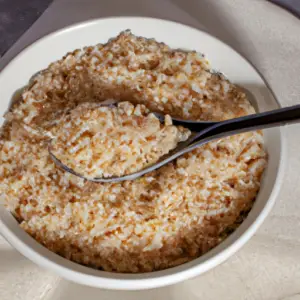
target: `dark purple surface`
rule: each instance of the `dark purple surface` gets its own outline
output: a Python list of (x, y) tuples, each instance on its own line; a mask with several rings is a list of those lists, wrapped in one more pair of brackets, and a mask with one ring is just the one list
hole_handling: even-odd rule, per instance
[(284, 8), (285, 8), (297, 16), (300, 17), (300, 0), (268, 0), (270, 1)]
[(0, 0), (0, 56), (2, 56), (13, 44), (39, 17), (42, 14), (52, 1), (53, 0)]
[[(51, 3), (54, 0), (0, 0), (0, 57), (6, 52), (31, 25), (35, 22)], [(268, 0), (289, 10), (300, 18), (300, 0)], [(97, 1), (109, 1), (107, 0), (94, 0)], [(219, 1), (217, 0), (210, 0), (213, 1)], [(249, 5), (251, 5), (249, 1)]]

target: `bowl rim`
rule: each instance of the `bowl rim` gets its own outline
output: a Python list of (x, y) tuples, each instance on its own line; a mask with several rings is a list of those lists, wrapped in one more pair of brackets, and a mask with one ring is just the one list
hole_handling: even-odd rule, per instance
[[(202, 256), (182, 265), (164, 270), (146, 273), (128, 274), (124, 274), (95, 270), (68, 260), (52, 252), (45, 247), (41, 245), (26, 233), (26, 242), (7, 226), (3, 220), (2, 215), (0, 218), (0, 234), (16, 249), (22, 254), (33, 262), (54, 272), (64, 278), (74, 282), (95, 287), (118, 290), (138, 290), (154, 288), (170, 285), (199, 275), (213, 268), (226, 260), (243, 246), (254, 234), (263, 222), (273, 207), (280, 189), (284, 173), (283, 170), (286, 157), (286, 149), (285, 136), (283, 133), (283, 128), (279, 128), (280, 146), (280, 156), (278, 164), (278, 168), (273, 187), (269, 197), (265, 204), (258, 214), (249, 225), (244, 222), (228, 237), (224, 241)], [(233, 51), (242, 58), (254, 69), (266, 86), (279, 107), (280, 104), (275, 94), (262, 74), (247, 58), (234, 48), (219, 38), (203, 30), (178, 22), (157, 18), (128, 16), (126, 17), (119, 17), (97, 18), (73, 24), (42, 36), (29, 45), (23, 48), (7, 63), (3, 67), (0, 73), (0, 79), (8, 67), (15, 63), (22, 54), (39, 44), (48, 39), (86, 26), (90, 26), (104, 20), (145, 20), (154, 21), (167, 24), (179, 25), (193, 31), (199, 31), (203, 34), (212, 37)], [(31, 239), (34, 243), (33, 248), (27, 244)], [(219, 250), (222, 244), (223, 249)], [(60, 259), (61, 262), (54, 262)], [(203, 262), (198, 262), (200, 258)]]

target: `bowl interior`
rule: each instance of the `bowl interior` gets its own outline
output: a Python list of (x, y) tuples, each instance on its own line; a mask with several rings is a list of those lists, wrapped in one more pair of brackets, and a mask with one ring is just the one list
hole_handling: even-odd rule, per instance
[[(27, 84), (32, 75), (48, 66), (48, 64), (60, 58), (68, 52), (84, 46), (105, 42), (110, 38), (116, 36), (120, 31), (130, 28), (134, 34), (162, 41), (174, 48), (194, 49), (205, 54), (211, 62), (213, 68), (221, 71), (234, 83), (245, 89), (259, 111), (263, 111), (278, 108), (278, 103), (262, 78), (249, 62), (224, 43), (206, 33), (177, 23), (149, 18), (112, 18), (91, 21), (70, 27), (49, 35), (38, 41), (21, 52), (0, 74), (0, 90), (1, 100), (0, 105), (1, 125), (4, 120), (2, 116), (7, 109), (13, 96), (16, 91)], [(108, 288), (121, 289), (137, 289), (157, 287), (177, 282), (202, 273), (225, 260), (243, 245), (253, 234), (269, 212), (274, 203), (280, 180), (279, 171), (282, 164), (282, 138), (280, 129), (276, 128), (264, 132), (265, 143), (269, 156), (269, 163), (264, 175), (262, 186), (253, 208), (244, 222), (234, 233), (218, 246), (203, 256), (183, 265), (162, 271), (143, 274), (118, 274), (94, 270), (71, 262), (51, 252), (39, 244), (23, 231), (13, 217), (5, 209), (0, 202), (0, 227), (2, 235), (20, 252), (38, 264), (45, 266), (55, 271), (64, 277), (79, 283)]]

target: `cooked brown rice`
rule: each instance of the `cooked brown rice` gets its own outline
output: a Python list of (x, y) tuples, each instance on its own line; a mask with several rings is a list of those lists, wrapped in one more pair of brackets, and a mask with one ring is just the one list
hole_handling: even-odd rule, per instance
[(89, 179), (110, 177), (127, 175), (139, 171), (156, 162), (164, 155), (168, 153), (177, 146), (177, 144), (187, 140), (191, 133), (190, 131), (180, 126), (176, 126), (172, 125), (172, 118), (167, 114), (163, 123), (143, 105), (139, 104), (135, 106), (129, 102), (119, 102), (117, 106), (106, 106), (96, 103), (86, 103), (79, 105), (69, 113), (61, 119), (52, 132), (54, 137), (51, 143), (51, 152), (65, 165), (77, 173)]
[(7, 122), (3, 130), (0, 145), (0, 196), (8, 208), (28, 233), (50, 250), (78, 263), (109, 271), (124, 272), (145, 272), (168, 268), (191, 260), (203, 254), (221, 242), (242, 220), (251, 207), (259, 189), (261, 177), (267, 161), (266, 153), (263, 147), (263, 138), (260, 132), (247, 133), (212, 142), (139, 179), (117, 183), (100, 184), (87, 182), (57, 168), (48, 156), (47, 145), (55, 127), (69, 110), (84, 102), (97, 102), (110, 98), (144, 104), (148, 109), (188, 119), (207, 120), (221, 120), (249, 114), (254, 112), (244, 93), (222, 76), (211, 72), (208, 61), (199, 53), (171, 49), (164, 44), (136, 36), (126, 31), (104, 45), (100, 44), (70, 53), (37, 75), (22, 94), (22, 100), (16, 104), (6, 116)]

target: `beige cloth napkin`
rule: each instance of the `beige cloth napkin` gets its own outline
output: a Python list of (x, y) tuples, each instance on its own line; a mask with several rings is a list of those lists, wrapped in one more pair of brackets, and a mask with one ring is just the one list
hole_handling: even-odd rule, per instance
[[(0, 300), (71, 299), (142, 299), (207, 300), (216, 299), (295, 300), (300, 300), (300, 126), (286, 128), (287, 158), (284, 181), (275, 207), (255, 236), (236, 254), (224, 263), (203, 275), (176, 285), (149, 291), (127, 292), (106, 291), (73, 284), (35, 265), (12, 249), (4, 240), (0, 238)], [(0, 61), (0, 68), (23, 47), (44, 34), (72, 23), (98, 17), (122, 15), (158, 17), (177, 21), (206, 30), (222, 39), (242, 53), (253, 62), (268, 81), (283, 106), (300, 103), (300, 21), (289, 13), (268, 2), (261, 0), (154, 0), (149, 1), (139, 0), (112, 0), (108, 1), (88, 0), (60, 0), (53, 3), (45, 13)]]

